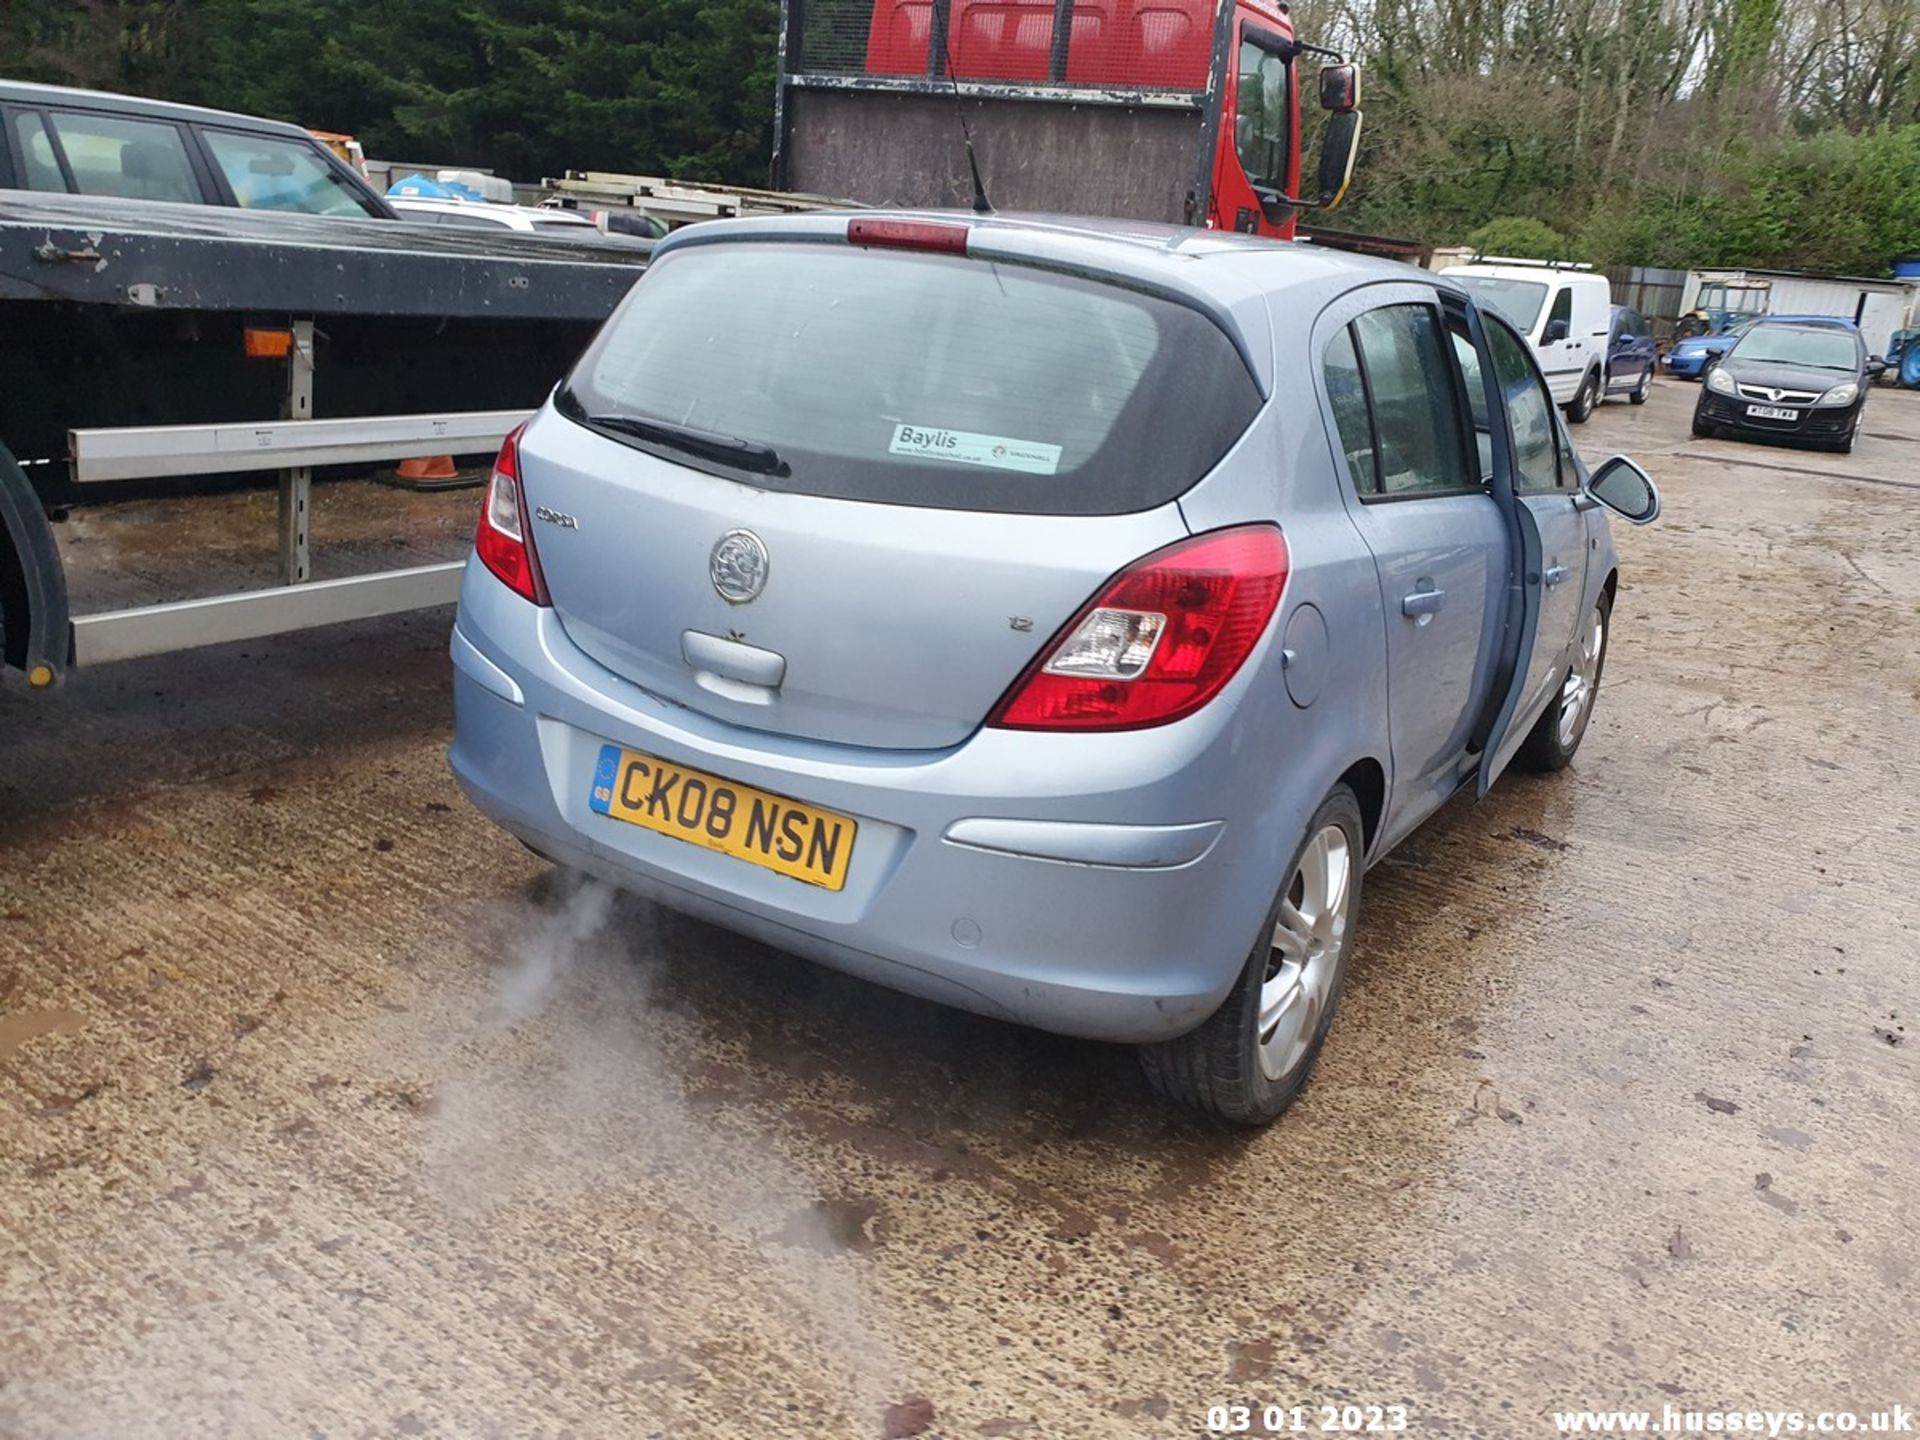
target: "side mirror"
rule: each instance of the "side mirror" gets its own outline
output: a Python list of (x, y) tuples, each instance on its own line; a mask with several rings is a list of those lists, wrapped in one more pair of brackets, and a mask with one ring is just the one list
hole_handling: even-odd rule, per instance
[(1645, 525), (1659, 517), (1661, 506), (1660, 495), (1654, 482), (1641, 467), (1624, 455), (1615, 455), (1592, 472), (1586, 488), (1588, 493), (1601, 504), (1635, 525)]
[(1553, 343), (1567, 340), (1569, 333), (1569, 325), (1567, 321), (1562, 319), (1550, 319), (1546, 324), (1542, 334), (1542, 343)]
[[(1327, 209), (1337, 208), (1347, 194), (1358, 155), (1362, 115), (1356, 108), (1334, 112), (1328, 118), (1322, 138), (1317, 180), (1317, 205)], [(1355, 67), (1328, 67), (1334, 69)]]
[(1337, 114), (1357, 109), (1360, 103), (1360, 67), (1354, 64), (1343, 63), (1323, 67), (1320, 72), (1319, 91), (1319, 102), (1322, 109)]
[(1876, 355), (1870, 355), (1867, 360), (1865, 369), (1869, 379), (1877, 379), (1884, 374), (1889, 367), (1884, 357)]

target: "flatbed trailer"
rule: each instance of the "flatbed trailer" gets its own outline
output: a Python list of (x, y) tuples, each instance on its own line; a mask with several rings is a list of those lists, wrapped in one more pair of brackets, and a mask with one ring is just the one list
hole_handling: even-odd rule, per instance
[[(14, 191), (0, 193), (0, 672), (24, 672), (31, 687), (54, 685), (73, 663), (273, 633), (448, 601), (455, 595), (457, 565), (310, 584), (306, 519), (314, 467), (436, 454), (489, 454), (516, 420), (536, 407), (640, 273), (645, 252), (395, 222)], [(55, 529), (68, 508), (141, 495), (190, 493), (274, 478), (281, 485), (280, 590), (211, 597), (100, 617), (71, 615)]]

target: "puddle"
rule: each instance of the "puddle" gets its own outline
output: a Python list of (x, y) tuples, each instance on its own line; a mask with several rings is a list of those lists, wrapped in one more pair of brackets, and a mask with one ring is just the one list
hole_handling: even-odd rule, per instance
[(74, 1011), (63, 1009), (49, 1009), (0, 1017), (0, 1061), (9, 1058), (27, 1042), (46, 1035), (75, 1033), (85, 1026), (85, 1017)]

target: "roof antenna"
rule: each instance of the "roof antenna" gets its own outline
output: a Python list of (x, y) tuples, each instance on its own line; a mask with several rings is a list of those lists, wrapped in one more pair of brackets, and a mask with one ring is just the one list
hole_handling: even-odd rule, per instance
[(988, 197), (976, 156), (970, 126), (964, 111), (951, 52), (947, 27), (943, 25), (939, 31), (945, 71), (952, 91), (973, 186), (972, 208), (978, 214), (987, 215), (995, 212)]

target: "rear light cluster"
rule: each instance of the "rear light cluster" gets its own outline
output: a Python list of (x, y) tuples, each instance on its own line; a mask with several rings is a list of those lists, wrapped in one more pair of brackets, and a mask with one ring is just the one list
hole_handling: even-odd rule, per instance
[(996, 727), (1035, 730), (1111, 731), (1144, 728), (1172, 722), (1201, 709), (1229, 682), (1253, 650), (1278, 606), (1289, 571), (1289, 552), (1281, 530), (1269, 525), (1252, 525), (1202, 535), (1155, 552), (1118, 573), (1056, 637), (1008, 692), (987, 723)]
[(545, 606), (551, 604), (530, 535), (529, 511), (520, 481), (518, 446), (524, 423), (506, 436), (491, 474), (475, 538), (475, 551), (488, 570), (516, 593), (535, 604)]

